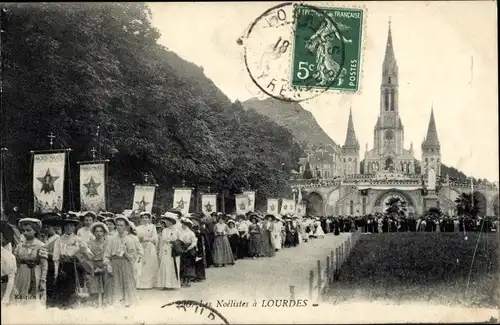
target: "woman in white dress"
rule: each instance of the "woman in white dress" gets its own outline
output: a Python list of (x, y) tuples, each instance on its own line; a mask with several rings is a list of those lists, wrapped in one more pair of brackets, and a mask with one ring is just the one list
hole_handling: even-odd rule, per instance
[(282, 234), (283, 223), (281, 217), (278, 215), (274, 221), (274, 226), (272, 234), (272, 240), (273, 246), (276, 251), (280, 250), (282, 248), (281, 244), (282, 244), (281, 232)]
[(142, 260), (141, 271), (138, 281), (137, 286), (138, 289), (148, 289), (153, 288), (156, 275), (159, 266), (156, 246), (158, 242), (158, 237), (155, 225), (152, 222), (152, 215), (148, 212), (142, 212), (140, 216), (142, 224), (136, 228), (138, 238), (143, 247), (144, 253)]
[(159, 253), (160, 263), (156, 278), (155, 287), (165, 289), (176, 289), (180, 288), (180, 256), (173, 256), (172, 247), (173, 242), (179, 239), (179, 229), (175, 226), (177, 223), (177, 218), (174, 213), (166, 212), (162, 219), (165, 222), (166, 226), (163, 230), (159, 242)]
[(321, 220), (318, 218), (316, 218), (314, 222), (315, 229), (314, 233), (314, 237), (317, 238), (323, 238), (325, 234), (321, 225)]

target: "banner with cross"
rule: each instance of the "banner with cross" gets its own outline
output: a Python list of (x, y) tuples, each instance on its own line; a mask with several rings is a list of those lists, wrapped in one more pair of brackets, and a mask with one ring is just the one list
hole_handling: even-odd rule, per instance
[(192, 189), (190, 188), (174, 188), (174, 193), (173, 208), (181, 211), (183, 215), (187, 215), (189, 212), (189, 208), (190, 206)]
[(272, 198), (268, 198), (267, 201), (267, 213), (270, 214), (275, 214), (278, 212), (279, 206), (279, 199)]
[(135, 185), (132, 210), (139, 212), (147, 212), (151, 213), (156, 189), (156, 185)]
[(235, 196), (236, 210), (236, 212), (238, 215), (242, 214), (246, 214), (249, 210), (248, 200), (248, 196), (247, 195), (239, 194)]
[(202, 204), (202, 211), (204, 215), (209, 215), (214, 212), (217, 212), (217, 194), (202, 194), (201, 198)]
[(248, 198), (248, 211), (254, 212), (255, 210), (255, 200), (256, 192), (254, 191), (245, 191), (244, 190), (243, 195), (246, 195)]
[(109, 161), (95, 161), (91, 162), (78, 162), (80, 166), (80, 206), (82, 211), (92, 211), (96, 213), (102, 211), (106, 211), (106, 188), (107, 184), (106, 173), (106, 163)]

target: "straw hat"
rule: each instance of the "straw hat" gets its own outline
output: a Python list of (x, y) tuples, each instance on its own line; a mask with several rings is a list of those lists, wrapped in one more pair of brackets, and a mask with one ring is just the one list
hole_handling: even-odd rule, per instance
[(266, 219), (271, 218), (274, 220), (275, 220), (277, 219), (275, 215), (273, 214), (266, 214), (264, 218)]
[(18, 225), (21, 227), (23, 223), (35, 223), (40, 229), (42, 226), (42, 221), (38, 219), (34, 218), (23, 218), (18, 221)]
[(124, 220), (128, 225), (131, 229), (135, 230), (135, 225), (131, 220), (130, 222), (129, 218), (123, 215), (116, 215), (114, 219), (116, 224), (118, 220)]
[(111, 223), (116, 224), (116, 222), (114, 218), (113, 217), (109, 217), (102, 220), (103, 223), (109, 222), (113, 222)]
[(85, 212), (81, 212), (80, 215), (83, 219), (84, 218), (88, 216), (90, 216), (94, 219), (92, 220), (96, 220), (97, 218), (97, 214), (95, 212), (91, 211), (83, 211)]
[(167, 211), (162, 215), (161, 219), (165, 219), (170, 221), (174, 224), (176, 224), (178, 219), (176, 214)]
[(89, 228), (91, 233), (94, 233), (95, 228), (98, 227), (102, 227), (102, 228), (107, 235), (109, 232), (109, 230), (106, 224), (102, 222), (95, 222), (91, 224)]
[(229, 220), (226, 222), (229, 226), (230, 223), (235, 224), (236, 224), (234, 220)]
[(152, 214), (150, 212), (144, 211), (140, 213), (139, 216), (141, 218), (147, 215), (151, 218), (152, 218)]

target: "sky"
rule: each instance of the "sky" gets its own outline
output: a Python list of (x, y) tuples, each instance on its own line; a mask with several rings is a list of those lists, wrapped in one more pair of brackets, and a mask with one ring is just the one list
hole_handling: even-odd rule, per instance
[[(373, 148), (373, 131), (380, 108), (381, 71), (390, 19), (395, 54), (399, 69), (399, 112), (405, 131), (404, 141), (407, 149), (413, 141), (416, 158), (421, 159), (421, 144), (426, 134), (432, 106), (434, 111), (443, 162), (475, 177), (497, 181), (499, 176), (498, 145), (498, 95), (497, 26), (496, 4), (492, 1), (428, 2), (338, 2), (310, 3), (316, 6), (346, 7), (361, 6), (365, 8), (365, 31), (361, 67), (362, 71), (360, 91), (352, 94), (329, 92), (300, 104), (311, 112), (323, 130), (341, 146), (345, 140), (349, 110), (352, 107), (355, 129), (361, 148), (360, 156), (364, 157), (365, 145)], [(161, 32), (160, 43), (186, 60), (203, 67), (205, 73), (230, 99), (243, 101), (254, 97), (265, 98), (249, 77), (243, 61), (243, 47), (236, 42), (245, 32), (253, 21), (266, 10), (281, 2), (195, 3), (157, 3), (149, 3), (152, 10), (154, 26)]]

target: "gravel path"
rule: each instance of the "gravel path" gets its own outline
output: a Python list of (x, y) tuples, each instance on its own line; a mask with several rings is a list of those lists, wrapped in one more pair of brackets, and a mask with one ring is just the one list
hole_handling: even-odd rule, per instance
[(245, 259), (236, 261), (236, 265), (216, 268), (211, 267), (206, 270), (207, 280), (197, 283), (193, 283), (191, 287), (172, 291), (150, 290), (140, 290), (139, 295), (141, 302), (165, 301), (165, 303), (177, 299), (213, 301), (223, 299), (239, 299), (243, 300), (266, 299), (290, 299), (290, 285), (294, 285), (296, 289), (295, 298), (307, 298), (309, 285), (309, 271), (314, 270), (316, 274), (317, 260), (319, 259), (323, 265), (332, 251), (351, 235), (342, 233), (338, 237), (328, 233), (324, 238), (313, 239), (296, 247), (283, 249), (273, 258)]

